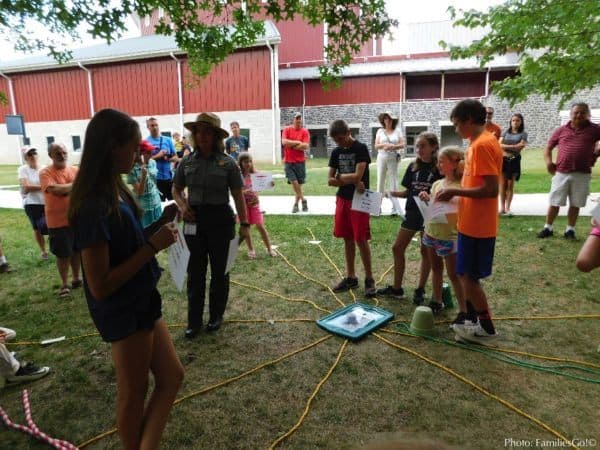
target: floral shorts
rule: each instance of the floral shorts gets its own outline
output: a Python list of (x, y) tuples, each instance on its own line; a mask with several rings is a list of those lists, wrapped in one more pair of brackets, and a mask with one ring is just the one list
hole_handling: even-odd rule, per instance
[(439, 257), (444, 257), (457, 252), (457, 240), (443, 240), (437, 239), (426, 234), (424, 234), (422, 240), (422, 244), (433, 249)]

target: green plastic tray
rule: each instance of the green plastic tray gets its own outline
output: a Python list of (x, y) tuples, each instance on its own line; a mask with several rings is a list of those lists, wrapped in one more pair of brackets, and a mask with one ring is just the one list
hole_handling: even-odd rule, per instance
[(394, 314), (381, 308), (361, 303), (354, 303), (336, 311), (318, 320), (317, 325), (331, 333), (346, 337), (352, 340), (358, 340), (386, 323), (394, 317)]

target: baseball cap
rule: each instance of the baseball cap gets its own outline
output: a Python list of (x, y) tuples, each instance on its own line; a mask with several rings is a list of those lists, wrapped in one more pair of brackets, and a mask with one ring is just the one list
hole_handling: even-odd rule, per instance
[(300, 112), (296, 112), (293, 114), (293, 118), (295, 119), (299, 117), (300, 117), (301, 119), (302, 115)]
[(37, 149), (33, 147), (25, 146), (27, 147), (23, 147), (21, 150), (23, 156), (30, 156), (34, 154), (37, 154)]

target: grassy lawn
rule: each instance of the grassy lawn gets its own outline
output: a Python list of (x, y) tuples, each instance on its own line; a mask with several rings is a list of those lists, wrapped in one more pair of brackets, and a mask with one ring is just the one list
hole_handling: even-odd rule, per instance
[[(545, 193), (549, 191), (550, 185), (550, 177), (546, 172), (541, 149), (527, 149), (523, 152), (522, 168), (523, 175), (516, 186), (516, 193)], [(336, 190), (327, 186), (328, 160), (323, 158), (307, 160), (307, 181), (303, 191), (308, 195), (334, 195)], [(16, 178), (17, 166), (5, 165), (0, 165), (0, 185), (13, 185), (18, 183)], [(265, 191), (260, 195), (292, 195), (292, 190), (283, 177), (275, 180), (276, 185), (274, 189), (269, 191)], [(284, 176), (283, 165), (274, 165), (266, 163), (257, 163), (257, 170), (275, 173)], [(600, 163), (594, 168), (591, 186), (591, 192), (600, 192)], [(372, 187), (376, 187), (376, 169), (375, 160), (370, 166)], [(402, 160), (399, 177), (401, 179), (411, 159), (407, 158)]]
[[(598, 416), (600, 369), (600, 328), (598, 318), (528, 320), (537, 317), (598, 314), (600, 305), (598, 273), (583, 274), (576, 271), (574, 261), (582, 242), (568, 242), (558, 238), (541, 241), (533, 237), (540, 218), (517, 217), (501, 220), (493, 275), (485, 284), (502, 338), (496, 343), (502, 348), (595, 364), (590, 372), (566, 370), (569, 374), (595, 379), (596, 384), (525, 367), (524, 362), (553, 367), (566, 364), (513, 354), (521, 364), (515, 366), (462, 347), (394, 333), (400, 324), (392, 322), (378, 335), (404, 348), (390, 346), (373, 335), (345, 347), (338, 364), (313, 401), (301, 426), (277, 448), (293, 449), (357, 449), (376, 440), (433, 438), (459, 449), (505, 449), (505, 439), (554, 441), (553, 434), (407, 351), (414, 351), (442, 364), (548, 425), (568, 438), (599, 439)], [(190, 341), (183, 339), (187, 308), (185, 294), (177, 292), (166, 271), (160, 283), (165, 320), (170, 326), (178, 353), (187, 371), (179, 398), (197, 393), (174, 407), (164, 435), (163, 448), (265, 449), (298, 422), (310, 396), (335, 361), (345, 340), (335, 336), (295, 355), (218, 388), (212, 386), (329, 336), (313, 322), (326, 314), (312, 305), (332, 312), (342, 305), (324, 288), (339, 277), (318, 246), (308, 244), (312, 231), (334, 263), (343, 269), (343, 244), (331, 236), (331, 217), (265, 217), (272, 239), (299, 274), (282, 257), (268, 258), (261, 247), (257, 261), (249, 261), (243, 251), (232, 273), (233, 282), (225, 323), (219, 332)], [(78, 337), (95, 331), (80, 289), (67, 300), (59, 300), (55, 294), (59, 284), (53, 258), (48, 262), (40, 261), (23, 211), (0, 209), (1, 233), (6, 254), (16, 271), (0, 277), (0, 323), (18, 331), (17, 341), (32, 341), (61, 336), (76, 338), (49, 346), (11, 345), (20, 357), (53, 367), (51, 375), (39, 381), (0, 390), (0, 404), (15, 421), (24, 423), (20, 395), (22, 387), (29, 389), (34, 420), (43, 432), (79, 444), (115, 426), (115, 377), (108, 346), (96, 336)], [(391, 218), (372, 219), (374, 271), (378, 280), (391, 264), (391, 246), (399, 223)], [(0, 449), (44, 448), (18, 432), (1, 430)], [(414, 308), (411, 302), (381, 298), (376, 301), (403, 322), (409, 322)], [(417, 279), (418, 249), (415, 241), (408, 249), (405, 287), (411, 294)], [(117, 437), (113, 434), (86, 448), (121, 448)], [(445, 323), (436, 327), (441, 338), (453, 339)], [(580, 221), (577, 232), (580, 237), (588, 233), (587, 221)], [(345, 305), (354, 300), (349, 292), (338, 296)], [(456, 311), (447, 311), (441, 318), (450, 321)], [(160, 254), (161, 265), (168, 266), (166, 254)], [(566, 219), (558, 218), (559, 229)], [(381, 284), (391, 281), (389, 273)]]

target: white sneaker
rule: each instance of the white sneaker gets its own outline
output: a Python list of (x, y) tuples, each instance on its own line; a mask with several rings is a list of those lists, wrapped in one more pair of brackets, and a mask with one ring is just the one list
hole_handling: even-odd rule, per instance
[(496, 332), (491, 334), (482, 328), (479, 322), (475, 324), (456, 324), (452, 327), (456, 334), (455, 340), (458, 342), (465, 341), (485, 345), (495, 340), (500, 335)]

